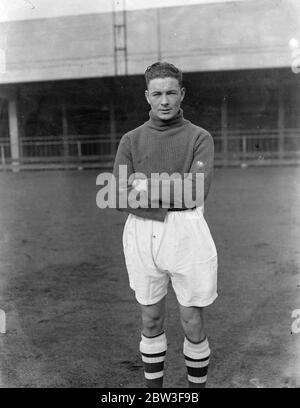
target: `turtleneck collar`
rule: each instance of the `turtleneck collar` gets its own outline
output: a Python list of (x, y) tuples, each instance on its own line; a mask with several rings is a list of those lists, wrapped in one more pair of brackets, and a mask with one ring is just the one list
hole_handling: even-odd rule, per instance
[(148, 124), (150, 127), (161, 131), (169, 129), (171, 127), (177, 127), (183, 124), (184, 124), (185, 121), (183, 117), (183, 110), (180, 108), (177, 114), (172, 118), (168, 120), (162, 120), (153, 114), (152, 110), (150, 110), (149, 115), (149, 119)]

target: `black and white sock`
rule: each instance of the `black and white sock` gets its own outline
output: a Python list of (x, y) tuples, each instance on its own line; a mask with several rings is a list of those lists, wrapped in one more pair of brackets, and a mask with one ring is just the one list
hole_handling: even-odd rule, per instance
[(204, 388), (206, 384), (207, 379), (207, 375), (209, 363), (210, 351), (209, 344), (207, 338), (198, 343), (193, 343), (185, 337), (183, 349), (187, 371), (188, 380), (189, 388)]
[(144, 367), (144, 372), (146, 383), (146, 388), (162, 388), (163, 383), (164, 367), (164, 362), (167, 349), (167, 342), (165, 333), (164, 332), (156, 336), (151, 338), (141, 335), (140, 350), (143, 363)]

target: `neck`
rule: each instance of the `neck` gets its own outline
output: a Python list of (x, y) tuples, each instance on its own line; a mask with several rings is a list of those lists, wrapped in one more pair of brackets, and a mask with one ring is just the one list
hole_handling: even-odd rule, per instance
[(182, 109), (180, 108), (176, 115), (172, 118), (167, 120), (163, 120), (159, 118), (155, 115), (154, 114), (152, 110), (150, 110), (149, 115), (150, 119), (149, 120), (149, 125), (154, 128), (156, 129), (163, 130), (173, 126), (176, 127), (180, 125), (184, 122)]

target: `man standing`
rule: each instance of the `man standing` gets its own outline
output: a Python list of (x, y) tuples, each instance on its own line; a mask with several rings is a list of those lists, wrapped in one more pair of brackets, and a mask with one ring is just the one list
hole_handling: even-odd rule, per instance
[[(147, 88), (145, 95), (150, 107), (149, 120), (139, 127), (125, 134), (121, 139), (115, 160), (113, 174), (123, 187), (117, 192), (119, 198), (126, 193), (126, 205), (117, 209), (129, 212), (123, 234), (123, 245), (130, 286), (135, 292), (135, 296), (141, 307), (142, 327), (140, 350), (144, 366), (146, 386), (150, 388), (158, 388), (163, 386), (164, 361), (167, 349), (167, 342), (164, 325), (167, 289), (170, 279), (179, 304), (181, 322), (184, 333), (183, 350), (187, 371), (189, 387), (198, 388), (205, 387), (210, 354), (209, 344), (204, 329), (203, 308), (213, 303), (217, 296), (217, 250), (203, 215), (204, 203), (210, 187), (212, 177), (214, 153), (213, 139), (207, 131), (184, 119), (181, 104), (185, 95), (185, 90), (182, 85), (182, 72), (172, 64), (157, 62), (148, 67), (145, 73)], [(193, 199), (199, 192), (197, 200), (183, 199), (182, 189), (178, 188), (178, 183), (186, 184), (192, 193)], [(152, 175), (163, 174), (159, 181), (159, 188), (155, 190)], [(128, 180), (122, 180), (121, 169), (125, 165), (129, 176)], [(140, 206), (132, 205), (130, 197), (140, 198)], [(197, 176), (202, 176), (202, 182), (199, 187)], [(168, 198), (162, 191), (169, 191)]]

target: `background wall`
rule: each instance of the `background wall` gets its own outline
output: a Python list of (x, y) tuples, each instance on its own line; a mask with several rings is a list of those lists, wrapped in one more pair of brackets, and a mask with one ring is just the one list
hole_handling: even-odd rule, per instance
[[(185, 72), (278, 67), (291, 67), (291, 55), (288, 44), (290, 38), (300, 38), (300, 3), (296, 0), (251, 0), (247, 1), (202, 4), (187, 6), (127, 11), (127, 36), (128, 74), (141, 74), (147, 66), (160, 57), (181, 66)], [(6, 83), (75, 78), (85, 78), (115, 75), (114, 54), (113, 17), (112, 13), (103, 13), (75, 16), (68, 16), (0, 23), (0, 46), (4, 52), (0, 83)]]

